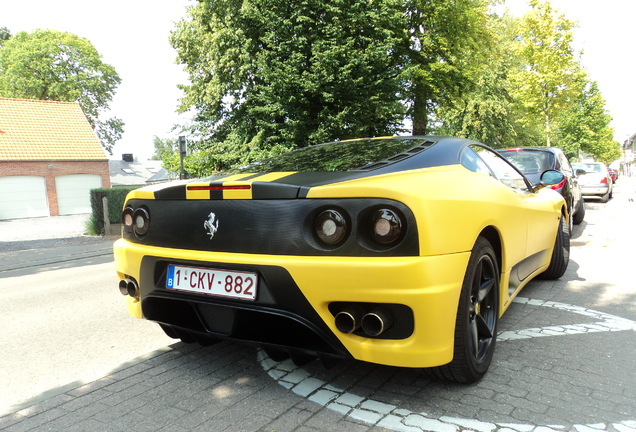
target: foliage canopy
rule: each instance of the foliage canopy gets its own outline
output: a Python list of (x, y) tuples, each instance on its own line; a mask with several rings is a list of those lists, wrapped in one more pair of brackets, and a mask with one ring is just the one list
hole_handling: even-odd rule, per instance
[[(494, 147), (552, 145), (562, 146), (572, 158), (584, 152), (609, 159), (619, 148), (611, 137), (610, 119), (595, 83), (590, 82), (572, 47), (572, 29), (575, 24), (556, 12), (547, 1), (530, 0), (531, 10), (521, 19), (495, 13), (496, 0), (302, 0), (292, 3), (280, 0), (200, 0), (171, 34), (171, 42), (190, 77), (179, 110), (195, 112), (190, 131), (191, 156), (186, 161), (197, 174), (228, 168), (293, 149), (322, 142), (403, 133), (410, 121), (412, 134), (448, 134), (477, 139)], [(168, 157), (163, 160), (174, 167), (175, 158)]]
[[(200, 2), (189, 11), (189, 18), (180, 22), (170, 38), (190, 76), (191, 84), (185, 87), (181, 110), (195, 109), (196, 132), (207, 142), (204, 146), (226, 156), (215, 158), (215, 166), (221, 167), (252, 160), (265, 155), (334, 139), (393, 134), (399, 131), (403, 116), (403, 106), (400, 101), (400, 72), (404, 59), (399, 48), (407, 43), (401, 24), (403, 15), (397, 0), (304, 0), (292, 3), (278, 0), (209, 0)], [(234, 155), (229, 149), (241, 146), (244, 151)]]

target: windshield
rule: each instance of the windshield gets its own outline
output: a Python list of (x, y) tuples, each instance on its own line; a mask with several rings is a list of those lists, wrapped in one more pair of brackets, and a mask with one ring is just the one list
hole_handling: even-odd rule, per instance
[(405, 159), (429, 148), (435, 142), (424, 139), (399, 138), (388, 138), (384, 139), (366, 139), (327, 143), (303, 148), (269, 158), (227, 171), (226, 173), (245, 173), (302, 171), (309, 172), (325, 172), (359, 170), (372, 170)]
[(513, 151), (502, 151), (500, 154), (510, 161), (515, 167), (525, 175), (542, 173), (547, 170), (552, 169), (554, 165), (553, 161), (554, 157), (552, 153), (544, 151), (531, 151), (515, 150)]
[(582, 169), (589, 173), (594, 172), (601, 173), (602, 171), (602, 165), (598, 163), (577, 163), (572, 166), (576, 169)]

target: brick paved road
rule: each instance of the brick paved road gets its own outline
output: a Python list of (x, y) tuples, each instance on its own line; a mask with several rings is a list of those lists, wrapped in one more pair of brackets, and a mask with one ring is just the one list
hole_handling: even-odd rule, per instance
[(275, 363), (255, 348), (228, 342), (205, 348), (178, 343), (122, 367), (98, 380), (81, 386), (71, 384), (22, 405), (17, 411), (0, 418), (0, 429), (15, 431), (41, 430), (62, 431), (300, 431), (488, 431), (608, 431), (636, 432), (636, 285), (633, 278), (636, 237), (633, 220), (636, 215), (636, 179), (620, 178), (612, 201), (607, 204), (589, 202), (585, 223), (574, 231), (570, 269), (560, 281), (533, 281), (500, 322), (500, 339), (491, 369), (482, 381), (469, 387), (432, 381), (417, 371), (346, 361), (328, 370), (315, 363), (299, 368), (287, 362)]

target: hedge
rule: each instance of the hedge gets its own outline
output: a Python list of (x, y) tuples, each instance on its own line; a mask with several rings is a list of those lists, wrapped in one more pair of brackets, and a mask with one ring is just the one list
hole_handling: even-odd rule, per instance
[(99, 235), (105, 235), (104, 225), (103, 198), (106, 197), (108, 201), (109, 223), (121, 223), (121, 214), (126, 197), (129, 192), (140, 186), (133, 186), (131, 187), (99, 188), (90, 190), (90, 202), (92, 211), (87, 228), (90, 234)]

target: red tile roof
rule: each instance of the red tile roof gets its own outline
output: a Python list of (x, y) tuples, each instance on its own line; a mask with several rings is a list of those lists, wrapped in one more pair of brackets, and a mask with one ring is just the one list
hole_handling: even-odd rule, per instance
[(0, 98), (0, 161), (57, 160), (108, 160), (107, 155), (97, 138), (79, 104), (74, 102), (63, 102)]

